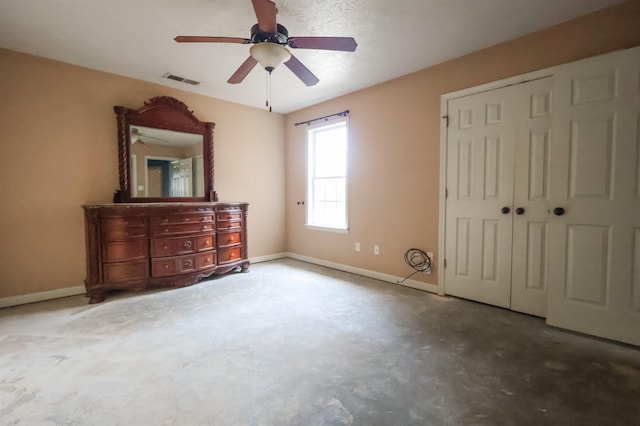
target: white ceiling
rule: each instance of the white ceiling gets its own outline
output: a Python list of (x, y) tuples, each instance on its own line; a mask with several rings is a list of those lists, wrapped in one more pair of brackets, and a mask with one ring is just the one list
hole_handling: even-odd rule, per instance
[[(260, 108), (265, 106), (265, 73), (258, 65), (240, 85), (231, 85), (225, 82), (248, 56), (249, 45), (186, 43), (180, 44), (173, 41), (175, 35), (210, 35), (248, 38), (256, 19), (250, 0), (0, 0), (0, 47), (6, 48), (160, 84)], [(296, 49), (291, 51), (321, 80), (316, 86), (306, 87), (285, 67), (278, 68), (272, 75), (273, 111), (286, 113), (416, 71), (430, 66), (576, 17), (621, 2), (614, 0), (277, 0), (278, 22), (288, 28), (289, 36), (353, 36), (359, 45), (355, 53)], [(161, 78), (166, 72), (202, 82), (198, 87)]]

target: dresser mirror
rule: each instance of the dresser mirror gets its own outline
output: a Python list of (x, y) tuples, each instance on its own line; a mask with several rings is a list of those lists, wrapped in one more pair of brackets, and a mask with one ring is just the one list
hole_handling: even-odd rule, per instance
[(170, 97), (154, 97), (137, 110), (115, 105), (114, 110), (117, 116), (120, 190), (115, 193), (114, 202), (218, 201), (214, 188), (213, 167), (213, 123), (199, 121), (184, 103)]

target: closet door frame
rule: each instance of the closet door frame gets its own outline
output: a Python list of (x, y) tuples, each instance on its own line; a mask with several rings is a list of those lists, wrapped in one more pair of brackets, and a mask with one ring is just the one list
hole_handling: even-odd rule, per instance
[[(557, 142), (550, 146), (550, 201), (559, 206), (547, 212), (564, 218), (549, 221), (549, 257), (555, 260), (548, 265), (547, 324), (562, 328), (640, 346), (640, 332), (637, 327), (640, 316), (640, 255), (640, 230), (637, 211), (640, 207), (639, 146), (640, 110), (640, 46), (605, 53), (533, 73), (449, 94), (442, 96), (441, 171), (440, 198), (440, 233), (438, 267), (444, 271), (445, 262), (446, 230), (447, 146), (449, 137), (446, 120), (450, 100), (545, 76), (552, 77), (552, 137)], [(446, 274), (439, 272), (438, 287), (440, 294), (444, 294)]]

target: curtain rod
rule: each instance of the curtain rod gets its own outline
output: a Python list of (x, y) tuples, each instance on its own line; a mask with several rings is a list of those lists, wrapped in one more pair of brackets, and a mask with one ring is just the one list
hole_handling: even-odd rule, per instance
[(325, 120), (325, 122), (328, 118), (336, 116), (340, 116), (340, 117), (348, 115), (350, 111), (346, 110), (344, 111), (328, 115), (321, 117), (315, 118), (305, 121), (295, 123), (295, 126), (298, 126), (304, 124), (310, 125), (313, 121)]

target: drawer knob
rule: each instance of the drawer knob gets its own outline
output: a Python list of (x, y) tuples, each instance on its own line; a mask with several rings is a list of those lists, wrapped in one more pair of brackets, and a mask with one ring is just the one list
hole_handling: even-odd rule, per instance
[(162, 223), (167, 223), (168, 221), (168, 219), (167, 218), (163, 218), (162, 221)]
[(165, 244), (163, 247), (164, 250), (168, 250), (168, 245)]
[(163, 232), (164, 233), (168, 233), (168, 229), (167, 228), (163, 229), (162, 233)]
[(207, 225), (206, 227), (205, 225), (203, 228), (203, 231), (208, 229)]
[(191, 260), (185, 260), (183, 264), (184, 267), (189, 267), (193, 266), (193, 261)]
[(192, 242), (191, 240), (188, 240), (184, 242), (183, 247), (186, 248), (191, 248), (193, 243)]
[(169, 265), (168, 264), (164, 264), (164, 268), (167, 269), (169, 268)]
[(188, 218), (186, 218), (183, 220), (187, 222), (191, 219), (187, 217)]

